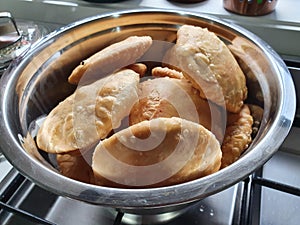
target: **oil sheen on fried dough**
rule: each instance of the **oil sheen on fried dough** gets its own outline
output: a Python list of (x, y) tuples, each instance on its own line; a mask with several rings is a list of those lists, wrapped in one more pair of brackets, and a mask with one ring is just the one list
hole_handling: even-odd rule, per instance
[(202, 177), (215, 172), (219, 170), (221, 162), (221, 149), (218, 141), (212, 133), (202, 126), (196, 123), (176, 117), (170, 118), (158, 118), (148, 121), (143, 121), (118, 132), (99, 143), (94, 152), (92, 164), (92, 168), (95, 175), (95, 183), (103, 186), (126, 187), (158, 187), (181, 183)]
[(50, 153), (63, 153), (86, 147), (101, 139), (106, 137), (111, 131), (111, 130), (120, 126), (121, 120), (128, 115), (131, 107), (137, 100), (137, 88), (139, 81), (139, 75), (133, 71), (128, 69), (124, 69), (88, 85), (84, 86), (78, 87), (75, 92), (63, 101), (58, 104), (49, 114), (39, 130), (37, 137), (37, 143), (39, 148)]
[(184, 25), (177, 31), (177, 42), (167, 53), (164, 59), (164, 63), (168, 64), (183, 72), (184, 76), (193, 83), (194, 87), (200, 90), (201, 97), (206, 98), (222, 106), (225, 106), (227, 111), (234, 112), (239, 112), (247, 95), (246, 79), (244, 74), (231, 52), (221, 39), (220, 40), (216, 34), (200, 27), (188, 25)]

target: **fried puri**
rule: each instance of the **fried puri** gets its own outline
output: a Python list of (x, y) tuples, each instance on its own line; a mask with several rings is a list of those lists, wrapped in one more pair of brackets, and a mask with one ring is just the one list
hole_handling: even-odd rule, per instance
[(247, 96), (247, 89), (245, 76), (231, 52), (225, 44), (215, 33), (208, 31), (208, 29), (189, 25), (183, 25), (178, 30), (176, 44), (169, 50), (164, 59), (164, 63), (176, 68), (181, 71), (186, 78), (191, 81), (195, 88), (200, 90), (201, 97), (206, 98), (222, 106), (225, 106), (228, 111), (236, 113), (240, 111)]
[(67, 177), (83, 182), (88, 183), (93, 183), (94, 175), (93, 177), (93, 172), (91, 166), (91, 152), (93, 151), (86, 151), (77, 150), (66, 153), (57, 154), (56, 157), (57, 162), (60, 173)]
[(166, 67), (156, 67), (154, 68), (153, 68), (151, 72), (154, 77), (167, 77), (181, 79), (185, 77), (183, 75), (182, 72), (177, 71), (177, 70)]
[(92, 167), (95, 177), (95, 183), (102, 186), (125, 187), (157, 187), (171, 185), (193, 180), (218, 171), (220, 167), (222, 155), (219, 142), (212, 133), (202, 126), (197, 123), (175, 117), (170, 118), (158, 118), (148, 121), (143, 121), (118, 132), (100, 142), (95, 149), (92, 162)]
[(49, 114), (40, 128), (37, 135), (37, 144), (40, 149), (50, 153), (64, 153), (89, 146), (100, 139), (104, 138), (110, 133), (112, 129), (119, 127), (122, 119), (129, 114), (131, 106), (137, 101), (137, 88), (139, 81), (139, 75), (133, 71), (128, 69), (124, 69), (88, 85), (78, 87), (75, 92), (57, 105)]
[(221, 147), (222, 151), (222, 168), (228, 166), (237, 160), (245, 149), (246, 149), (251, 142), (252, 138), (251, 137), (253, 121), (253, 117), (251, 115), (249, 107), (245, 104), (239, 113), (228, 113), (227, 121), (227, 125), (224, 139)]
[(110, 45), (102, 50), (98, 52), (81, 62), (72, 72), (68, 79), (69, 82), (73, 84), (78, 84), (84, 75), (86, 79), (95, 79), (95, 76), (104, 75), (111, 73), (116, 70), (124, 67), (134, 63), (149, 49), (152, 44), (152, 38), (149, 36), (130, 36), (124, 40)]
[(145, 64), (141, 63), (133, 63), (135, 64), (131, 64), (125, 67), (125, 68), (130, 69), (134, 71), (140, 75), (140, 77), (144, 77), (147, 71), (147, 66)]
[(219, 140), (222, 140), (226, 124), (226, 115), (224, 115), (222, 109), (218, 106), (204, 99), (199, 96), (199, 91), (192, 86), (190, 82), (185, 79), (180, 79), (165, 77), (159, 77), (161, 78), (150, 79), (140, 83), (139, 86), (139, 100), (132, 108), (129, 117), (129, 123), (130, 125), (138, 123), (144, 120), (149, 120), (160, 117), (178, 117), (198, 123), (211, 131), (217, 136)]

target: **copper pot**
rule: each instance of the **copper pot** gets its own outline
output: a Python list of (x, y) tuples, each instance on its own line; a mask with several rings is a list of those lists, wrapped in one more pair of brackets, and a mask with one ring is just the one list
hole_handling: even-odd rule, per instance
[(223, 4), (224, 8), (232, 12), (243, 15), (252, 16), (257, 16), (264, 15), (270, 13), (275, 10), (276, 5), (278, 1), (279, 0), (223, 0)]

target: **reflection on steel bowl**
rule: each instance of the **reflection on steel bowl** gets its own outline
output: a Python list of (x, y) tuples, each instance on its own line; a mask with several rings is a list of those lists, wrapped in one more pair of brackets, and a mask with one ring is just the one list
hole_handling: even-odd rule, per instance
[[(276, 152), (288, 133), (294, 117), (295, 109), (295, 91), (291, 77), (283, 61), (265, 42), (241, 27), (228, 23), (216, 18), (194, 13), (164, 10), (132, 10), (111, 13), (88, 18), (77, 22), (60, 29), (44, 38), (19, 61), (3, 75), (1, 82), (1, 149), (9, 161), (23, 174), (44, 188), (55, 193), (82, 201), (130, 211), (136, 213), (161, 213), (175, 210), (184, 207), (190, 203), (225, 189), (246, 177), (256, 169), (262, 165)], [(68, 83), (68, 78), (72, 71), (82, 61), (105, 47), (131, 36), (150, 36), (155, 41), (167, 43), (175, 43), (177, 30), (182, 26), (187, 24), (206, 28), (213, 32), (229, 46), (247, 77), (248, 101), (263, 108), (263, 112), (258, 117), (259, 127), (255, 128), (255, 136), (250, 145), (237, 161), (216, 172), (204, 177), (181, 183), (167, 186), (142, 188), (105, 187), (68, 178), (58, 172), (55, 156), (37, 149), (34, 138), (27, 135), (36, 133), (44, 118), (56, 105), (76, 90), (76, 86)], [(148, 67), (155, 67), (162, 59), (156, 58), (147, 62)]]

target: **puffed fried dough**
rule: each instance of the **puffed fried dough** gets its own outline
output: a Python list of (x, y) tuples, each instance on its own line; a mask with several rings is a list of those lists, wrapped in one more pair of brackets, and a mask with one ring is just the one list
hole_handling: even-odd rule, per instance
[(22, 142), (22, 146), (27, 153), (32, 156), (37, 160), (41, 162), (43, 164), (47, 166), (47, 167), (56, 171), (50, 163), (41, 155), (38, 149), (35, 141), (33, 136), (29, 133), (28, 132), (25, 138), (24, 136)]
[(226, 119), (226, 115), (223, 115), (220, 107), (200, 97), (199, 91), (192, 86), (190, 82), (185, 79), (181, 79), (165, 77), (158, 77), (160, 78), (150, 79), (139, 84), (139, 100), (131, 109), (129, 117), (129, 123), (130, 125), (138, 123), (145, 120), (149, 120), (160, 117), (180, 117), (200, 124), (215, 134), (219, 140), (223, 140), (223, 135), (225, 131), (226, 123), (221, 123)]
[(145, 64), (141, 63), (134, 63), (136, 64), (131, 64), (125, 67), (125, 68), (130, 69), (134, 71), (140, 75), (140, 77), (144, 77), (147, 71), (147, 66)]
[(88, 85), (78, 87), (75, 92), (60, 103), (48, 114), (37, 135), (37, 143), (39, 148), (50, 153), (64, 153), (88, 146), (101, 139), (106, 137), (110, 133), (112, 129), (119, 127), (122, 119), (129, 114), (131, 106), (137, 101), (138, 97), (137, 90), (138, 92), (139, 75), (133, 71), (128, 69), (124, 69)]
[(87, 183), (93, 183), (94, 176), (93, 173), (91, 166), (91, 158), (87, 153), (83, 153), (79, 150), (75, 150), (67, 153), (59, 154), (56, 155), (56, 158), (58, 165), (60, 173), (63, 175), (76, 180)]
[(266, 74), (271, 72), (268, 60), (262, 50), (259, 48), (254, 44), (248, 40), (242, 37), (237, 36), (233, 39), (231, 44), (228, 47), (235, 57), (243, 61), (245, 66), (248, 66), (248, 68), (245, 67), (245, 70), (251, 70), (252, 73), (247, 76), (251, 81), (256, 82), (257, 82), (257, 76), (262, 73), (262, 74)]
[(213, 134), (202, 126), (193, 122), (179, 118), (174, 117), (172, 118), (159, 118), (138, 123), (116, 133), (98, 144), (94, 152), (92, 164), (92, 168), (95, 176), (95, 183), (103, 186), (126, 187), (156, 187), (172, 185), (196, 179), (218, 171), (220, 167), (222, 154), (219, 143)]
[(105, 75), (131, 64), (135, 63), (137, 59), (139, 59), (149, 49), (152, 44), (152, 38), (149, 36), (130, 36), (124, 40), (116, 43), (112, 44), (83, 61), (74, 69), (68, 79), (71, 84), (78, 84), (83, 75), (90, 77)]
[(249, 97), (257, 100), (263, 103), (264, 101), (263, 95), (260, 84), (259, 80), (264, 78), (267, 74), (271, 74), (272, 72), (269, 65), (270, 63), (261, 49), (260, 49), (254, 44), (248, 40), (241, 37), (237, 37), (232, 40), (232, 43), (228, 46), (230, 50), (236, 58), (240, 66), (246, 75), (247, 81), (247, 86), (249, 90)]
[(192, 82), (195, 87), (201, 91), (200, 93), (203, 98), (206, 98), (222, 106), (225, 105), (227, 110), (231, 112), (239, 112), (247, 95), (247, 90), (245, 77), (234, 57), (222, 40), (220, 40), (216, 34), (200, 27), (188, 25), (184, 25), (177, 31), (177, 42), (166, 55), (164, 62), (177, 68), (180, 68), (184, 76)]
[(221, 167), (223, 168), (230, 165), (238, 159), (242, 153), (248, 146), (252, 140), (251, 135), (252, 131), (253, 119), (250, 112), (248, 105), (245, 104), (239, 113), (228, 113), (227, 126), (224, 139), (221, 147), (222, 151), (222, 163)]
[(74, 95), (71, 95), (57, 105), (48, 115), (42, 124), (37, 134), (36, 142), (38, 147), (46, 152), (55, 153), (72, 151), (77, 149), (75, 137), (73, 128), (72, 123), (73, 125), (73, 117), (72, 106), (74, 102)]
[(182, 72), (178, 71), (177, 70), (166, 67), (156, 67), (152, 69), (152, 75), (156, 77), (167, 77), (181, 79), (185, 77), (183, 75)]

